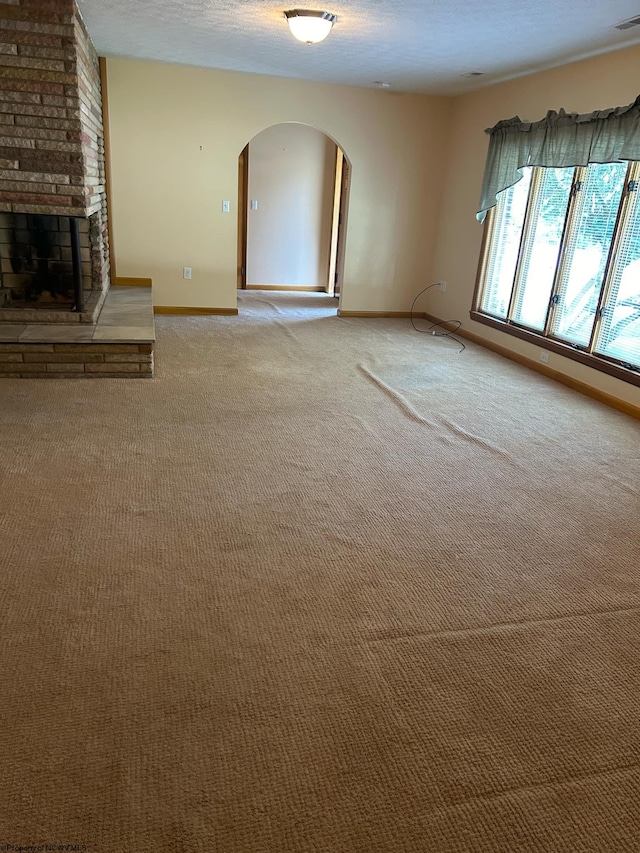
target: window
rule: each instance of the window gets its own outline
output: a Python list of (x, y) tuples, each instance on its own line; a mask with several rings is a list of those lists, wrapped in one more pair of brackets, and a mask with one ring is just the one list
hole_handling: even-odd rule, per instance
[(473, 318), (528, 339), (640, 385), (640, 207), (639, 198), (640, 162), (618, 162), (565, 168), (522, 167), (522, 180), (500, 193), (487, 221)]

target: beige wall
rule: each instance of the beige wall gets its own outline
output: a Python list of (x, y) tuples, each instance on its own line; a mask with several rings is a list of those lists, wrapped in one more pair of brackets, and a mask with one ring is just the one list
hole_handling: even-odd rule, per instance
[[(118, 276), (152, 277), (155, 301), (159, 305), (229, 308), (236, 307), (237, 263), (237, 155), (264, 128), (284, 122), (299, 122), (323, 130), (342, 147), (352, 167), (341, 308), (348, 310), (407, 310), (415, 293), (426, 283), (432, 265), (436, 223), (439, 213), (451, 102), (443, 98), (392, 93), (147, 62), (108, 59), (107, 70), (111, 142), (112, 222)], [(182, 279), (182, 267), (192, 266), (192, 281)], [(231, 213), (221, 213), (222, 199), (231, 200)]]
[[(335, 143), (322, 132), (303, 124), (289, 123), (270, 127), (256, 136), (249, 145), (249, 163), (247, 229), (247, 285), (327, 287), (328, 273), (337, 148)], [(253, 201), (257, 202), (257, 209), (250, 208)]]
[[(420, 306), (439, 317), (458, 318), (472, 332), (536, 361), (540, 358), (538, 347), (469, 320), (483, 228), (475, 219), (488, 143), (484, 129), (503, 119), (517, 115), (524, 119), (542, 119), (548, 110), (563, 107), (569, 111), (586, 112), (633, 102), (640, 90), (640, 48), (632, 48), (515, 80), (454, 99), (454, 108), (445, 192), (440, 213), (436, 252), (431, 274), (432, 280), (443, 279), (448, 282), (447, 292), (432, 289)], [(640, 389), (555, 354), (550, 353), (549, 367), (640, 407)]]
[[(299, 122), (323, 130), (343, 148), (352, 168), (341, 309), (359, 311), (407, 311), (415, 294), (426, 284), (441, 278), (448, 282), (447, 293), (433, 288), (418, 307), (441, 317), (458, 318), (472, 332), (537, 362), (539, 348), (469, 320), (482, 232), (475, 218), (487, 147), (486, 127), (514, 114), (534, 120), (559, 107), (581, 112), (632, 102), (637, 96), (640, 49), (636, 47), (522, 78), (453, 99), (400, 94), (128, 60), (107, 60), (111, 141), (112, 225), (118, 276), (153, 277), (155, 304), (233, 309), (236, 305), (237, 267), (237, 158), (242, 149), (263, 129), (285, 122)], [(549, 367), (640, 407), (640, 390), (551, 352)], [(193, 267), (193, 280), (182, 280), (183, 265)], [(231, 201), (230, 214), (220, 212), (223, 198)]]

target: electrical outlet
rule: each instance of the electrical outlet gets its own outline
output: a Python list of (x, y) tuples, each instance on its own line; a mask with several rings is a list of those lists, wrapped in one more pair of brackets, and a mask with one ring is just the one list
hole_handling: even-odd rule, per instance
[(540, 361), (546, 364), (549, 363), (549, 354), (546, 350), (541, 350), (540, 353)]
[(190, 267), (184, 267), (183, 270), (183, 278), (186, 280), (191, 280), (192, 276), (192, 268)]
[(445, 292), (447, 289), (447, 282), (443, 280), (440, 280), (439, 285), (439, 287), (440, 291)]

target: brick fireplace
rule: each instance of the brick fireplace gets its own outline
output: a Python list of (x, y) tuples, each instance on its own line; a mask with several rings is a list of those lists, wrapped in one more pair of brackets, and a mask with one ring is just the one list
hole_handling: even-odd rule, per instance
[(74, 0), (0, 0), (0, 322), (70, 322), (67, 311), (76, 311), (75, 321), (94, 322), (110, 283), (109, 246), (105, 182), (104, 142), (99, 61)]
[(0, 378), (151, 378), (154, 373), (155, 328), (150, 288), (110, 287), (110, 271), (100, 64), (74, 0), (0, 0)]

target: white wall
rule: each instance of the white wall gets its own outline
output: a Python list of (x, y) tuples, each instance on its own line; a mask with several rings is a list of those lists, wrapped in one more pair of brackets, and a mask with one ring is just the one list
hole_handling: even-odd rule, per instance
[[(290, 123), (271, 127), (257, 135), (249, 144), (249, 161), (247, 229), (247, 285), (327, 287), (331, 228), (337, 146), (329, 137), (314, 128), (299, 124)], [(252, 200), (258, 203), (257, 209), (251, 209)]]
[[(113, 235), (118, 276), (151, 277), (154, 283), (154, 299), (157, 305), (235, 308), (237, 293), (237, 211), (238, 155), (261, 130), (285, 122), (299, 122), (322, 130), (341, 146), (352, 167), (341, 308), (348, 310), (407, 311), (415, 294), (426, 282), (432, 265), (436, 221), (439, 211), (451, 105), (449, 99), (395, 93), (132, 60), (107, 59), (107, 74), (111, 145)], [(182, 266), (192, 266), (192, 281), (182, 279)], [(231, 201), (230, 214), (220, 212), (223, 198)]]

